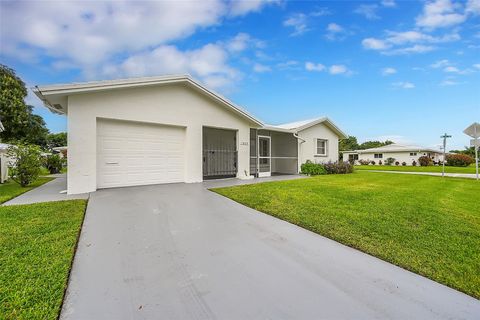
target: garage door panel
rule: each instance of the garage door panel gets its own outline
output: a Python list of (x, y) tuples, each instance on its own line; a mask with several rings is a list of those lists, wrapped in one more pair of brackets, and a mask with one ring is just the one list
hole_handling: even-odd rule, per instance
[(97, 168), (97, 182), (98, 188), (164, 183), (179, 182), (184, 182), (184, 150), (185, 132), (184, 128), (160, 125), (155, 125), (133, 122), (106, 120), (99, 120), (97, 126), (97, 147), (98, 151)]

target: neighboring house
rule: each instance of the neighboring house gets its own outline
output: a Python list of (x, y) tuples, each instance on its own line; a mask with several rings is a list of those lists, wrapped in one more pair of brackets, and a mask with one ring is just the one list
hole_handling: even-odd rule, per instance
[(343, 151), (343, 160), (354, 161), (357, 165), (360, 160), (369, 161), (373, 161), (378, 165), (380, 161), (384, 164), (386, 159), (391, 158), (395, 159), (394, 162), (398, 161), (401, 165), (404, 161), (408, 165), (413, 165), (414, 160), (418, 166), (418, 158), (422, 156), (429, 156), (435, 163), (443, 160), (443, 154), (441, 151), (429, 148), (409, 145), (394, 144), (392, 144), (376, 148), (372, 148), (363, 150)]
[(0, 132), (3, 132), (5, 129), (0, 119)]
[(187, 75), (182, 75), (103, 81), (43, 86), (32, 88), (36, 95), (54, 112), (68, 115), (68, 194), (94, 191), (98, 188), (180, 182), (200, 182), (206, 179), (225, 177), (248, 179), (254, 176), (268, 176), (275, 173), (286, 174), (298, 173), (302, 163), (308, 160), (321, 162), (338, 160), (338, 140), (347, 136), (327, 117), (278, 126), (266, 125), (231, 102), (203, 86)]
[(53, 147), (52, 150), (54, 153), (59, 155), (61, 159), (67, 156), (68, 147), (66, 146), (62, 146), (60, 147)]
[(6, 155), (8, 147), (10, 147), (10, 145), (8, 144), (0, 143), (0, 183), (4, 183), (8, 178), (8, 165), (9, 159)]

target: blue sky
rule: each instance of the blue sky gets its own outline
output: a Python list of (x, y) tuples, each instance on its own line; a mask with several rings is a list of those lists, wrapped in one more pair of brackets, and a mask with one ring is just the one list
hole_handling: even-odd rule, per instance
[[(453, 135), (448, 148), (461, 148), (470, 141), (461, 131), (480, 117), (480, 0), (456, 1), (318, 1), (219, 1), (123, 2), (54, 2), (1, 2), (0, 61), (16, 70), (29, 86), (33, 85), (178, 73), (188, 73), (224, 95), (267, 123), (276, 124), (327, 115), (345, 131), (363, 141), (369, 139), (390, 139), (402, 143), (413, 143), (433, 147), (440, 143), (440, 135), (445, 132)], [(45, 119), (52, 133), (66, 130), (66, 118), (49, 113), (31, 93), (27, 99)]]

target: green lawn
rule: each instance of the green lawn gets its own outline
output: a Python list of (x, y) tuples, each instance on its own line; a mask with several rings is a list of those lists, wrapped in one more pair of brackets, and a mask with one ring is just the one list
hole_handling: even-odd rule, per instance
[[(390, 166), (384, 165), (356, 165), (354, 169), (363, 170), (376, 170), (395, 171), (418, 172), (442, 172), (442, 166), (399, 166), (394, 165)], [(445, 166), (445, 172), (450, 173), (475, 173), (475, 167), (476, 166), (472, 165), (467, 167), (457, 167)]]
[(476, 297), (480, 298), (480, 192), (480, 183), (474, 180), (454, 178), (443, 179), (439, 177), (406, 175), (396, 175), (363, 171), (347, 175), (328, 175), (296, 180), (256, 184), (215, 189), (213, 191), (260, 211), (290, 222), (347, 245), (358, 249)]
[(86, 204), (86, 200), (71, 200), (28, 205), (8, 206), (0, 207), (0, 319), (57, 319), (59, 313), (76, 244), (84, 214)]
[(52, 178), (43, 177), (39, 177), (34, 183), (27, 187), (22, 187), (17, 183), (11, 180), (8, 181), (3, 184), (0, 184), (0, 204), (5, 202), (20, 195), (21, 194), (31, 190), (47, 182), (52, 180)]

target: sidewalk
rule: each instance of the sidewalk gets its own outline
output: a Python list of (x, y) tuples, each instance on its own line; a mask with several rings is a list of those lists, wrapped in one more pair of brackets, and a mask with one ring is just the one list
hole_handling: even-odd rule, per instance
[(20, 195), (4, 203), (3, 205), (8, 205), (29, 204), (43, 202), (56, 201), (78, 199), (88, 199), (89, 195), (88, 193), (82, 194), (68, 195), (65, 193), (59, 193), (67, 189), (67, 183), (66, 174), (58, 174), (56, 175), (52, 175), (49, 177), (54, 177), (55, 179), (27, 192)]
[[(391, 173), (408, 174), (421, 175), (438, 176), (442, 176), (442, 173), (434, 172), (413, 172), (397, 171), (377, 170), (364, 170), (362, 169), (361, 171), (377, 172), (384, 173)], [(475, 179), (477, 175), (473, 174), (455, 173), (445, 173), (445, 176), (448, 177), (464, 178)]]

